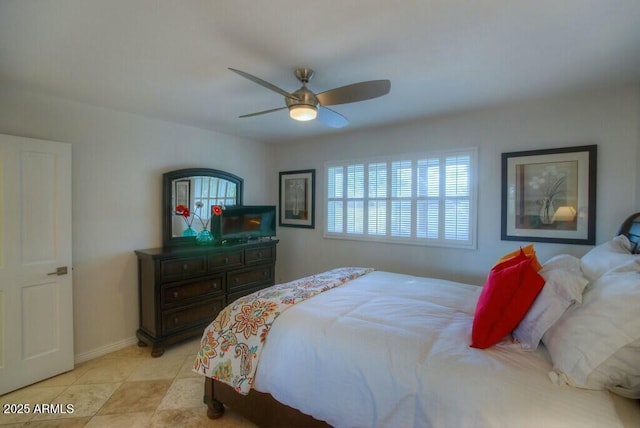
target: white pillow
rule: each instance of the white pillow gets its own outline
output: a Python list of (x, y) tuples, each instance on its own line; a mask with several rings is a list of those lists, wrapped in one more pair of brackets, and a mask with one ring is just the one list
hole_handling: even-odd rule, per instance
[(613, 392), (624, 397), (635, 399), (640, 399), (640, 339), (622, 348), (594, 370), (587, 378), (587, 384), (595, 386), (604, 385)]
[(632, 254), (630, 250), (631, 246), (630, 242), (625, 235), (619, 235), (613, 239), (592, 249), (581, 258), (581, 268), (586, 277), (592, 280), (596, 280), (605, 273), (610, 270), (628, 262), (639, 256)]
[(602, 373), (593, 375), (597, 368), (606, 370), (606, 362), (623, 348), (632, 344), (640, 339), (640, 260), (636, 258), (627, 264), (611, 270), (589, 285), (584, 293), (582, 305), (570, 307), (562, 316), (544, 335), (542, 340), (545, 344), (552, 359), (555, 371), (571, 385), (589, 389), (616, 388), (621, 377), (620, 373), (612, 373), (613, 384), (606, 380), (608, 376), (603, 377)]
[(519, 342), (524, 350), (535, 350), (544, 334), (565, 312), (572, 304), (581, 302), (583, 290), (589, 281), (582, 275), (579, 258), (568, 255), (559, 255), (546, 262), (538, 273), (545, 279), (546, 283), (523, 319), (512, 333)]

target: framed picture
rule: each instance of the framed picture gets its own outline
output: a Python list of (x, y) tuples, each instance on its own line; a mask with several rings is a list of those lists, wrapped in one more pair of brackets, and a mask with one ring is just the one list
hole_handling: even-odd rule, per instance
[(548, 242), (559, 243), (594, 245), (595, 240), (596, 186), (597, 145), (506, 153), (502, 153), (502, 171), (501, 240)]
[(315, 170), (301, 170), (295, 171), (280, 172), (279, 211), (279, 225), (289, 227), (314, 228), (315, 194)]
[(190, 201), (190, 191), (191, 181), (187, 179), (183, 180), (175, 180), (174, 182), (175, 190), (174, 188), (175, 201), (174, 208), (179, 205), (183, 205), (191, 210)]

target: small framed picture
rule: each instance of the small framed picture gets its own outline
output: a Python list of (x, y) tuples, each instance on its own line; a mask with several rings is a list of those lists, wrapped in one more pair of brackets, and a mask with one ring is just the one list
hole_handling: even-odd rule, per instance
[(279, 173), (280, 180), (279, 203), (279, 225), (289, 227), (314, 228), (315, 196), (315, 169), (310, 170), (288, 171)]
[(175, 199), (174, 210), (178, 205), (182, 205), (186, 207), (191, 211), (190, 200), (190, 193), (191, 181), (187, 179), (183, 180), (175, 180), (174, 183), (175, 188), (174, 193), (176, 200)]
[(594, 245), (595, 239), (596, 186), (597, 145), (520, 152), (502, 153), (502, 212), (501, 239), (508, 240)]

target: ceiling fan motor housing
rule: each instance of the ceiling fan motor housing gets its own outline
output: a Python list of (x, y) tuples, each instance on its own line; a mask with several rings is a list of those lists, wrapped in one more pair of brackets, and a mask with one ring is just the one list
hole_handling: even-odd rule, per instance
[(297, 106), (302, 105), (306, 105), (314, 107), (317, 107), (318, 103), (319, 103), (314, 93), (308, 90), (304, 84), (303, 86), (291, 94), (297, 99), (294, 99), (285, 97), (285, 100), (287, 107)]

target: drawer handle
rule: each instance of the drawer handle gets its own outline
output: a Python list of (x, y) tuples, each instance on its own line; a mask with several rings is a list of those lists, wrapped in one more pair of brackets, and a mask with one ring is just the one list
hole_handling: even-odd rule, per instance
[(225, 264), (229, 263), (229, 258), (227, 257), (224, 258), (224, 262)]
[(182, 267), (183, 271), (187, 271), (189, 266), (187, 266), (189, 265), (185, 263)]
[(176, 315), (174, 318), (174, 325), (177, 325), (179, 323), (179, 319)]
[(176, 299), (180, 296), (179, 295), (178, 291), (174, 291), (173, 294), (173, 298)]
[(268, 277), (269, 273), (269, 272), (265, 270), (264, 272), (263, 270), (263, 277)]
[(238, 283), (240, 281), (239, 277), (236, 277), (233, 279), (235, 283)]
[(262, 258), (263, 254), (260, 250), (258, 253), (257, 251), (257, 256), (258, 258)]

